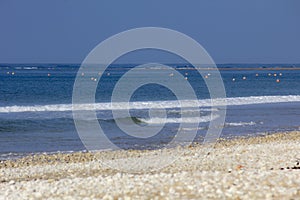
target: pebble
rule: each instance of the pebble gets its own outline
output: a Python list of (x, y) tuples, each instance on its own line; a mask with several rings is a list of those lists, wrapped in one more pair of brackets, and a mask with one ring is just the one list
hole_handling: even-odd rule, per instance
[[(300, 180), (299, 176), (300, 168), (299, 160), (300, 142), (300, 132), (266, 135), (265, 137), (238, 139), (229, 141), (223, 140), (217, 143), (209, 155), (205, 154), (203, 146), (195, 145), (189, 148), (179, 148), (166, 150), (175, 153), (181, 152), (182, 156), (169, 166), (156, 171), (146, 171), (138, 173), (126, 173), (115, 170), (103, 165), (95, 158), (100, 158), (106, 160), (136, 157), (138, 154), (141, 158), (152, 153), (159, 155), (157, 151), (131, 151), (125, 152), (121, 151), (94, 153), (80, 152), (71, 154), (37, 155), (27, 157), (14, 161), (5, 161), (0, 163), (1, 177), (5, 181), (0, 183), (0, 199), (81, 199), (152, 199), (300, 199)], [(139, 163), (143, 166), (146, 163)]]

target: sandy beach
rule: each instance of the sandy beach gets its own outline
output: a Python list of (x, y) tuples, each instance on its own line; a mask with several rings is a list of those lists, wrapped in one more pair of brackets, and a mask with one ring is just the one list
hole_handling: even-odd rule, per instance
[[(288, 133), (280, 133), (258, 137), (219, 141), (211, 150), (206, 146), (196, 144), (192, 146), (165, 150), (171, 156), (181, 151), (181, 155), (170, 165), (161, 169), (147, 169), (147, 163), (149, 155), (162, 155), (161, 159), (167, 159), (159, 150), (149, 151), (117, 151), (92, 153), (84, 152), (79, 153), (29, 156), (15, 161), (0, 161), (0, 199), (136, 199), (259, 199), (300, 199), (300, 132), (290, 132)], [(123, 165), (137, 159), (143, 159), (139, 167), (145, 170), (138, 173), (122, 172), (107, 165), (113, 161)]]

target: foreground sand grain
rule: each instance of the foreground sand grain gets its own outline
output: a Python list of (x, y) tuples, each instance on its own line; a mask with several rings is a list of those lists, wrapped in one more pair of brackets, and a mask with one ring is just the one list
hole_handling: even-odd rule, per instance
[[(198, 199), (202, 198), (213, 199), (300, 199), (300, 132), (292, 132), (245, 139), (236, 139), (228, 141), (219, 141), (207, 156), (202, 154), (208, 153), (202, 145), (196, 145), (180, 149), (182, 156), (169, 166), (160, 170), (150, 172), (146, 170), (137, 174), (133, 173), (124, 173), (103, 164), (97, 158), (107, 161), (133, 159), (146, 157), (156, 151), (140, 151), (85, 153), (45, 155), (37, 155), (24, 158), (14, 161), (1, 161), (0, 166), (0, 199), (43, 199), (47, 198), (58, 199), (141, 199)], [(175, 149), (166, 150), (172, 153)]]

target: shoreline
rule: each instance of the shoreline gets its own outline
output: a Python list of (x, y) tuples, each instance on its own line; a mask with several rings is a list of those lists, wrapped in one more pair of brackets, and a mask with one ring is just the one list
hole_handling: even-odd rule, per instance
[[(95, 157), (99, 155), (103, 156), (106, 158), (110, 159), (114, 156), (120, 157), (122, 155), (130, 156), (131, 153), (133, 155), (137, 153), (154, 152), (160, 150), (150, 150), (146, 149), (142, 150), (129, 149), (127, 150), (101, 150), (93, 152), (90, 152), (86, 150), (78, 151), (70, 152), (72, 151), (60, 152), (43, 152), (31, 153), (27, 155), (17, 158), (4, 160), (0, 160), (0, 169), (8, 167), (20, 167), (36, 165), (50, 164), (65, 163), (63, 164), (74, 163), (78, 163), (83, 162), (94, 161)], [(219, 138), (216, 143), (213, 144), (213, 149), (217, 149), (227, 147), (232, 147), (240, 145), (251, 145), (265, 143), (270, 143), (278, 141), (295, 140), (300, 140), (300, 132), (296, 131), (288, 131), (286, 132), (281, 132), (267, 133), (263, 135), (247, 136), (237, 136), (226, 138)], [(196, 149), (201, 148), (206, 146), (198, 142), (194, 142), (187, 147), (181, 146), (177, 146), (183, 150), (192, 149)], [(177, 147), (174, 147), (165, 150), (172, 151)]]
[(66, 154), (40, 155), (29, 156), (13, 161), (1, 161), (0, 166), (0, 193), (4, 198), (11, 199), (20, 197), (25, 198), (50, 198), (58, 199), (71, 197), (77, 199), (88, 198), (115, 199), (121, 197), (149, 199), (150, 198), (164, 199), (168, 197), (174, 199), (190, 198), (194, 199), (205, 198), (215, 199), (224, 198), (231, 198), (242, 199), (249, 198), (254, 199), (293, 198), (300, 197), (300, 132), (295, 131), (286, 133), (280, 133), (263, 136), (226, 140), (219, 140), (207, 155), (203, 156), (206, 151), (203, 145), (195, 144), (187, 147), (165, 150), (170, 153), (183, 153), (177, 159), (168, 166), (159, 170), (149, 171), (144, 171), (140, 173), (131, 173), (121, 172), (106, 165), (98, 160), (107, 161), (126, 160), (144, 158), (153, 153), (158, 153), (158, 150), (139, 150), (117, 151), (90, 153), (86, 152)]

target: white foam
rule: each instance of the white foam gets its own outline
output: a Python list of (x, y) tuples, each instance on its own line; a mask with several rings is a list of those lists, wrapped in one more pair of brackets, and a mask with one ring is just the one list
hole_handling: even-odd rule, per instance
[(157, 124), (174, 123), (199, 123), (208, 122), (217, 118), (219, 116), (206, 116), (202, 117), (191, 117), (173, 118), (159, 118), (155, 117), (146, 119), (144, 118), (137, 118), (141, 121), (148, 124)]
[(182, 128), (179, 130), (184, 131), (191, 131), (200, 130), (204, 130), (207, 128), (205, 127), (198, 127), (196, 128)]
[(38, 67), (23, 67), (23, 69), (27, 70), (31, 70), (38, 69)]
[(199, 109), (191, 108), (193, 109), (186, 108), (184, 109), (179, 109), (173, 110), (175, 109), (169, 110), (168, 109), (168, 113), (173, 114), (180, 114), (187, 113), (200, 112), (198, 111), (203, 112), (207, 112), (218, 111), (218, 109), (216, 108), (200, 108), (200, 111)]
[(287, 96), (259, 96), (243, 97), (239, 97), (219, 99), (215, 99), (213, 105), (211, 99), (197, 100), (170, 101), (157, 101), (125, 102), (106, 103), (84, 104), (74, 104), (76, 105), (68, 104), (39, 105), (31, 106), (8, 106), (0, 107), (0, 113), (21, 112), (36, 112), (53, 111), (58, 112), (62, 111), (91, 110), (113, 110), (136, 109), (155, 109), (178, 108), (182, 108), (205, 107), (215, 106), (236, 105), (261, 104), (270, 103), (296, 102), (300, 102), (300, 95), (289, 95)]
[(235, 122), (225, 123), (225, 126), (251, 126), (256, 125), (256, 123), (252, 121), (250, 122)]
[(14, 69), (16, 69), (21, 70), (19, 69), (28, 70), (34, 70), (39, 68), (37, 67), (14, 67)]

